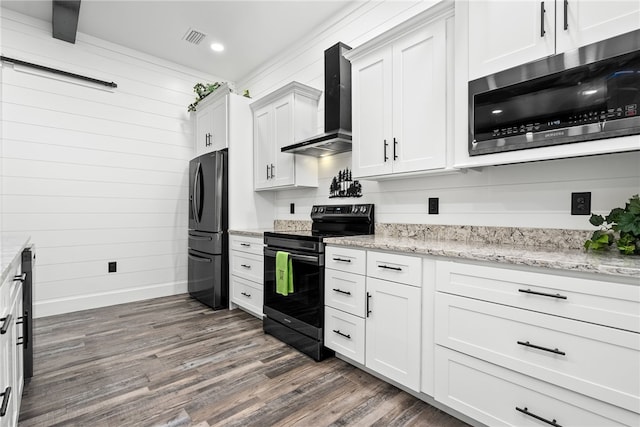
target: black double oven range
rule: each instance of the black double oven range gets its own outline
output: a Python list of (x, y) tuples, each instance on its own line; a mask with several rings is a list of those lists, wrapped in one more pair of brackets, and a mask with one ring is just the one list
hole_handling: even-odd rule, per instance
[[(324, 306), (324, 282), (325, 248), (324, 238), (370, 234), (374, 234), (374, 204), (356, 204), (354, 205), (331, 205), (313, 206), (311, 214), (312, 229), (307, 231), (264, 232), (264, 309), (263, 330), (318, 361), (332, 353), (323, 346)], [(286, 296), (276, 293), (276, 255), (277, 251), (288, 252), (293, 274), (293, 292)]]

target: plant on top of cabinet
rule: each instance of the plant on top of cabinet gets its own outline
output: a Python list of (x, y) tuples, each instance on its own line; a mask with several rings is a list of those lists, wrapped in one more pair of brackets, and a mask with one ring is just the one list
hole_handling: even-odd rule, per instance
[(629, 199), (624, 208), (614, 208), (605, 218), (601, 215), (592, 214), (589, 221), (593, 226), (604, 226), (600, 229), (595, 231), (590, 239), (586, 241), (584, 245), (585, 249), (603, 250), (615, 243), (619, 251), (623, 254), (627, 255), (640, 254), (640, 196), (636, 194)]
[(196, 83), (193, 88), (193, 91), (198, 95), (194, 102), (188, 106), (187, 112), (195, 112), (197, 104), (203, 99), (222, 85), (222, 83), (218, 82), (205, 84), (201, 83)]

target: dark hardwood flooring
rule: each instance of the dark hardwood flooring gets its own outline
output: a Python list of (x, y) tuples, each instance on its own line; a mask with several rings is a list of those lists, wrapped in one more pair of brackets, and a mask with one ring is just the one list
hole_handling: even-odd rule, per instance
[(318, 363), (261, 331), (261, 321), (239, 310), (214, 312), (186, 295), (175, 296), (37, 319), (35, 323), (35, 356), (34, 377), (24, 389), (19, 427), (38, 426), (294, 426), (401, 426), (410, 425), (454, 427), (466, 424), (396, 388), (336, 358)]

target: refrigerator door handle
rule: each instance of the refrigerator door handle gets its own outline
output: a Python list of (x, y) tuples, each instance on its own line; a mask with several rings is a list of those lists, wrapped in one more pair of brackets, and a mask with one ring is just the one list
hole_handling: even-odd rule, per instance
[(200, 222), (199, 211), (200, 207), (198, 202), (202, 195), (198, 190), (199, 179), (201, 172), (201, 164), (199, 161), (195, 171), (194, 184), (194, 195), (193, 206), (195, 211), (194, 213), (194, 217), (196, 224)]
[(193, 260), (199, 262), (203, 262), (210, 263), (213, 261), (209, 258), (207, 258), (195, 256), (191, 254), (188, 254), (188, 257)]

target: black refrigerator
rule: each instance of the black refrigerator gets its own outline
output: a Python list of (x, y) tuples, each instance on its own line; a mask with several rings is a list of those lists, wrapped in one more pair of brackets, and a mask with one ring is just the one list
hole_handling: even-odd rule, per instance
[(226, 149), (205, 154), (191, 160), (189, 166), (189, 208), (188, 253), (188, 290), (191, 296), (216, 310), (228, 307), (228, 196), (227, 165), (228, 153)]

